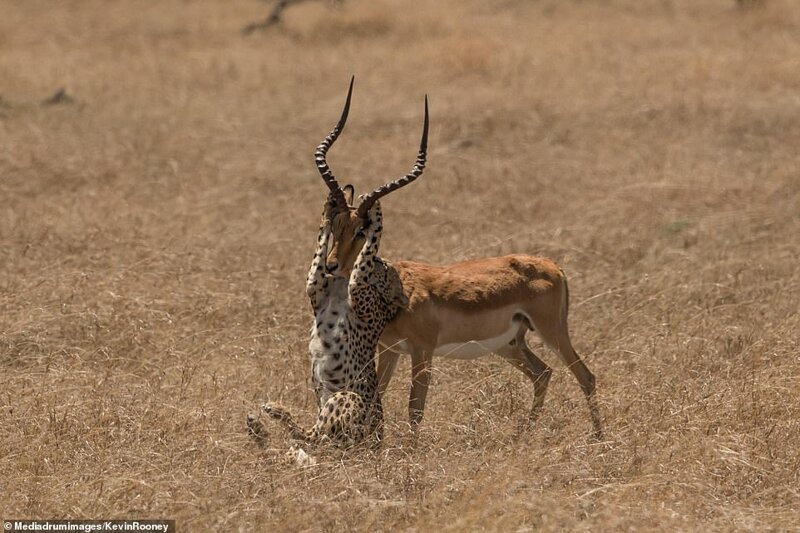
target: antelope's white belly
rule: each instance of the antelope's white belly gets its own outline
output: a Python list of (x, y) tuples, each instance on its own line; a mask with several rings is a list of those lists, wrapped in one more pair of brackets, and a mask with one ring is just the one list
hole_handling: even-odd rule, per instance
[(457, 343), (450, 343), (437, 346), (434, 351), (434, 355), (448, 358), (459, 359), (471, 359), (480, 357), (496, 352), (510, 343), (515, 337), (519, 329), (519, 325), (512, 322), (507, 330), (501, 334), (497, 336), (485, 339), (473, 340)]
[[(438, 333), (439, 337), (433, 355), (441, 357), (456, 359), (472, 359), (495, 353), (499, 353), (513, 341), (520, 330), (525, 324), (529, 326), (532, 322), (530, 318), (524, 311), (515, 306), (510, 306), (487, 316), (479, 314), (465, 317), (456, 315), (447, 318), (455, 322), (458, 327), (441, 329)], [(403, 353), (411, 353), (412, 345), (406, 338), (389, 337), (381, 339), (381, 348)], [(475, 338), (466, 337), (465, 332), (472, 332)], [(461, 341), (461, 334), (467, 339)]]

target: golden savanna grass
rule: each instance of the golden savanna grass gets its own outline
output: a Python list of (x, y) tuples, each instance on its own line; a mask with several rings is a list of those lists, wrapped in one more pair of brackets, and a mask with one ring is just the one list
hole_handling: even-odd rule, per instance
[[(277, 530), (788, 530), (800, 524), (800, 237), (800, 7), (792, 0), (766, 0), (761, 7), (742, 9), (732, 0), (489, 1), (483, 0), (306, 2), (287, 10), (282, 25), (244, 39), (238, 31), (270, 8), (254, 1), (27, 0), (4, 2), (0, 19), (0, 333), (0, 515), (33, 518), (174, 518), (182, 531)], [(338, 176), (363, 191), (409, 171), (417, 151), (425, 92), (431, 99), (430, 165), (421, 179), (385, 200), (384, 257), (441, 263), (514, 251), (549, 256), (565, 268), (571, 283), (571, 333), (577, 349), (597, 376), (606, 436), (592, 442), (588, 411), (576, 382), (551, 352), (532, 339), (538, 353), (556, 370), (541, 419), (532, 428), (526, 420), (533, 389), (521, 374), (496, 357), (464, 362), (437, 361), (420, 440), (413, 449), (405, 422), (409, 366), (402, 362), (386, 396), (387, 432), (380, 452), (319, 453), (316, 466), (301, 469), (284, 458), (291, 441), (274, 425), (263, 449), (247, 437), (243, 417), (263, 399), (281, 401), (309, 425), (315, 415), (306, 350), (311, 311), (303, 288), (325, 192), (313, 163), (313, 149), (335, 123), (351, 73), (357, 83), (348, 128), (328, 159)], [(73, 102), (41, 105), (61, 86)]]

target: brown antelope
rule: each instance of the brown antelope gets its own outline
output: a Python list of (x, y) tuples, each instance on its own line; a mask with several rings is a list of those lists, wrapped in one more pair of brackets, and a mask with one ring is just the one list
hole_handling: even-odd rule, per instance
[[(405, 352), (411, 355), (412, 375), (409, 404), (409, 416), (413, 429), (421, 422), (431, 375), (432, 356), (462, 359), (471, 359), (494, 353), (507, 360), (533, 383), (534, 399), (531, 414), (534, 419), (541, 409), (552, 370), (528, 347), (525, 336), (528, 331), (536, 331), (550, 348), (561, 358), (577, 379), (588, 401), (595, 437), (601, 437), (601, 420), (594, 396), (595, 378), (571, 345), (567, 324), (569, 294), (566, 276), (556, 263), (546, 258), (519, 254), (479, 259), (441, 266), (408, 261), (385, 263), (395, 271), (402, 286), (403, 306), (385, 328), (380, 339), (382, 350), (378, 358), (379, 394), (386, 390), (400, 355)], [(326, 166), (322, 176), (330, 191), (330, 198), (337, 206), (326, 263), (327, 272), (334, 277), (347, 277), (363, 244), (363, 229), (370, 209), (376, 200), (410, 183), (420, 175), (425, 162), (425, 135), (417, 166), (420, 172), (413, 172), (364, 196), (359, 205), (353, 206), (353, 186), (340, 187)]]
[(386, 327), (380, 341), (383, 350), (378, 357), (379, 394), (386, 390), (401, 353), (410, 353), (412, 365), (412, 380), (409, 403), (409, 415), (412, 426), (417, 426), (422, 419), (431, 373), (431, 363), (433, 355), (457, 359), (472, 359), (493, 353), (502, 357), (525, 374), (534, 384), (534, 399), (531, 414), (534, 420), (542, 407), (552, 370), (528, 347), (525, 336), (528, 331), (537, 331), (546, 344), (556, 353), (576, 377), (588, 401), (596, 439), (602, 436), (600, 416), (594, 397), (595, 377), (572, 347), (567, 326), (569, 292), (565, 273), (550, 259), (519, 254), (479, 259), (441, 266), (405, 261), (393, 262), (409, 302)]

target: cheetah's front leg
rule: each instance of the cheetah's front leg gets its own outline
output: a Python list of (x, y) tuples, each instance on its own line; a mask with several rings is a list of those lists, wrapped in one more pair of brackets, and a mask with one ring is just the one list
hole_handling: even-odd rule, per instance
[(321, 301), (320, 295), (327, 289), (327, 281), (325, 275), (325, 263), (327, 256), (332, 224), (327, 207), (326, 212), (323, 217), (323, 221), (320, 227), (315, 254), (310, 267), (307, 278), (306, 292), (311, 301), (312, 307), (316, 313), (318, 306), (318, 302)]
[(351, 306), (357, 314), (363, 315), (369, 302), (365, 301), (365, 297), (374, 292), (369, 284), (370, 277), (373, 271), (379, 247), (382, 230), (382, 213), (379, 202), (376, 202), (370, 210), (366, 220), (365, 242), (355, 262), (349, 279), (348, 290)]

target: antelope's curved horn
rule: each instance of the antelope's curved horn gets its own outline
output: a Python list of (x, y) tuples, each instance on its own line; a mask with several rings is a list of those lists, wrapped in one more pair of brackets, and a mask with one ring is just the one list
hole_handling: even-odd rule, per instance
[(427, 146), (429, 124), (428, 101), (426, 94), (425, 99), (425, 109), (423, 129), (419, 152), (414, 166), (411, 172), (400, 178), (378, 188), (364, 197), (357, 210), (357, 215), (362, 218), (366, 216), (367, 213), (377, 200), (398, 189), (403, 187), (416, 179), (422, 174), (426, 164)]
[(327, 164), (326, 157), (328, 151), (334, 143), (344, 128), (349, 112), (354, 81), (354, 75), (351, 79), (345, 104), (340, 118), (336, 125), (329, 135), (320, 143), (315, 152), (315, 159), (317, 167), (323, 180), (328, 187), (338, 207), (344, 209), (348, 207), (342, 190), (333, 174)]

